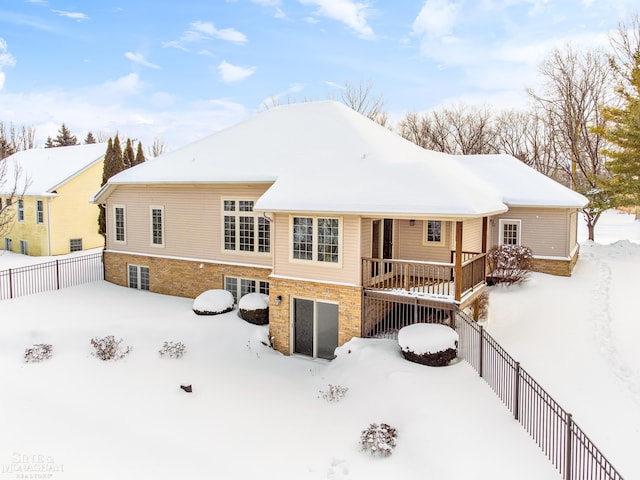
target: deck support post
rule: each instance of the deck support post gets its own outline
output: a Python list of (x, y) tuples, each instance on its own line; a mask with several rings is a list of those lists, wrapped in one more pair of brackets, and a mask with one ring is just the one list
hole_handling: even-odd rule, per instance
[(462, 286), (463, 282), (462, 273), (462, 253), (463, 231), (463, 221), (456, 221), (456, 246), (454, 263), (455, 279), (455, 300), (460, 302), (462, 294)]

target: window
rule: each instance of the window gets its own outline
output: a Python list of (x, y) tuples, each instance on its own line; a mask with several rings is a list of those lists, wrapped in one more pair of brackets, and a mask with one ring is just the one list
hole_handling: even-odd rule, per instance
[(427, 243), (441, 243), (443, 239), (442, 230), (442, 222), (438, 220), (427, 220), (425, 223), (425, 238)]
[(316, 260), (322, 262), (339, 263), (339, 218), (292, 217), (292, 256), (294, 259), (309, 260)]
[(501, 219), (499, 222), (500, 233), (499, 244), (502, 245), (520, 245), (521, 239), (521, 220), (511, 220)]
[(149, 291), (149, 268), (145, 266), (131, 265), (130, 263), (128, 266), (128, 284), (130, 288), (132, 288)]
[(21, 199), (19, 199), (18, 202), (18, 208), (17, 212), (18, 218), (17, 218), (19, 222), (23, 222), (24, 220), (24, 201)]
[(10, 251), (12, 251), (12, 239), (10, 238), (5, 238), (4, 241), (5, 250)]
[(253, 212), (254, 200), (224, 200), (223, 205), (224, 217), (223, 221), (224, 229), (224, 250), (234, 251), (270, 253), (270, 224), (267, 219)]
[(24, 255), (28, 255), (28, 242), (24, 240), (20, 240), (20, 253)]
[(256, 292), (268, 295), (269, 293), (269, 282), (265, 281), (251, 279), (232, 277), (224, 277), (224, 289), (232, 293), (237, 304), (239, 299), (248, 293), (252, 293)]
[(80, 238), (76, 239), (70, 239), (70, 252), (82, 251), (82, 240), (83, 239)]
[(44, 223), (44, 216), (43, 201), (41, 200), (37, 200), (36, 203), (36, 224), (40, 224)]
[(126, 242), (125, 231), (125, 206), (114, 206), (114, 240), (117, 242)]
[(163, 207), (151, 207), (151, 242), (153, 245), (162, 246), (164, 245), (163, 230)]

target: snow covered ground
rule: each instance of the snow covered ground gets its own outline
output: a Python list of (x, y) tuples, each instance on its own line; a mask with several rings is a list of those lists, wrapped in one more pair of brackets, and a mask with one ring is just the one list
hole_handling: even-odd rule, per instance
[[(268, 331), (239, 319), (236, 311), (214, 317), (194, 315), (191, 300), (154, 294), (98, 282), (87, 285), (0, 302), (0, 480), (25, 478), (80, 479), (178, 479), (182, 478), (375, 479), (552, 479), (561, 477), (489, 388), (464, 361), (444, 368), (430, 368), (405, 361), (395, 341), (355, 339), (339, 349), (337, 358), (331, 362), (284, 356), (263, 345)], [(490, 317), (485, 326), (567, 410), (626, 478), (640, 478), (640, 460), (636, 452), (640, 434), (640, 354), (636, 347), (640, 331), (633, 303), (640, 252), (640, 227), (631, 216), (608, 213), (597, 227), (596, 240), (604, 244), (584, 242), (574, 276), (566, 279), (535, 273), (525, 285), (491, 290)], [(359, 451), (359, 433), (371, 423), (385, 422), (398, 429), (398, 445), (390, 458), (376, 458)], [(126, 359), (106, 363), (92, 356), (91, 337), (113, 335), (134, 348)], [(23, 363), (24, 349), (36, 343), (53, 343), (54, 357), (41, 363)], [(188, 351), (182, 359), (161, 358), (158, 353), (164, 341), (183, 341)], [(350, 388), (343, 400), (330, 404), (319, 396), (331, 384)], [(0, 255), (0, 270), (19, 265), (18, 255)], [(51, 477), (26, 477), (39, 468)], [(193, 394), (180, 390), (180, 384), (193, 384)]]

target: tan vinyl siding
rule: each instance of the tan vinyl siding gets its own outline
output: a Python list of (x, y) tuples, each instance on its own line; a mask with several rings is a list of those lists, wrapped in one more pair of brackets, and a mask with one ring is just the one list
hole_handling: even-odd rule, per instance
[(340, 225), (340, 260), (339, 264), (300, 260), (293, 260), (291, 253), (292, 238), (291, 231), (291, 217), (296, 216), (312, 216), (314, 215), (278, 213), (275, 217), (275, 237), (277, 241), (274, 263), (274, 274), (279, 276), (329, 282), (359, 285), (361, 281), (360, 277), (361, 261), (361, 234), (360, 217), (352, 216), (341, 216), (327, 215), (327, 218), (340, 218)]
[(577, 243), (577, 228), (578, 214), (575, 210), (570, 212), (569, 216), (570, 218), (570, 224), (569, 247), (570, 253)]
[(474, 219), (463, 221), (463, 241), (462, 250), (466, 252), (474, 252), (478, 253), (482, 251), (482, 218)]
[[(223, 199), (256, 200), (268, 189), (269, 184), (249, 185), (229, 185), (146, 185), (118, 186), (109, 198), (107, 214), (108, 249), (154, 255), (180, 257), (269, 266), (272, 262), (272, 254), (252, 252), (231, 252), (223, 250), (222, 203)], [(151, 229), (150, 210), (151, 206), (163, 208), (164, 238), (164, 246), (151, 245)], [(113, 233), (113, 205), (125, 206), (126, 212), (126, 239), (125, 243), (112, 241)], [(273, 251), (273, 234), (271, 245)]]
[(397, 239), (394, 251), (394, 256), (400, 260), (416, 260), (421, 261), (444, 262), (446, 263), (451, 261), (451, 251), (453, 247), (453, 239), (451, 222), (443, 221), (442, 227), (442, 231), (444, 238), (442, 244), (427, 244), (425, 241), (424, 228), (424, 221), (416, 220), (414, 225), (411, 225), (410, 220), (403, 220), (396, 220), (396, 227)]
[(570, 233), (570, 218), (569, 209), (535, 208), (514, 207), (505, 213), (491, 218), (489, 226), (490, 232), (490, 246), (498, 245), (500, 232), (499, 219), (521, 220), (521, 244), (531, 249), (534, 256), (547, 256), (568, 257), (570, 253), (569, 241)]

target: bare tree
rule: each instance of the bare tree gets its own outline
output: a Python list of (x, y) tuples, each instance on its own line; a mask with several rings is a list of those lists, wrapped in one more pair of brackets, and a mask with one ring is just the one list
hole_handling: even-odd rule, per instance
[(421, 116), (416, 113), (408, 113), (400, 123), (400, 134), (405, 138), (425, 148), (452, 154), (472, 154), (495, 153), (494, 142), (494, 130), (492, 124), (492, 115), (490, 109), (460, 104), (453, 107), (433, 111)]
[(21, 126), (17, 127), (12, 123), (7, 124), (0, 120), (0, 159), (5, 158), (19, 151), (30, 149), (35, 147), (35, 129), (32, 127)]
[(640, 16), (636, 13), (630, 17), (628, 21), (621, 21), (618, 25), (618, 30), (610, 36), (609, 40), (613, 51), (613, 55), (611, 59), (611, 63), (614, 70), (620, 83), (619, 88), (627, 89), (632, 76), (632, 72), (640, 55)]
[(163, 139), (158, 137), (155, 137), (151, 146), (147, 148), (147, 157), (153, 158), (157, 157), (161, 155), (167, 151), (167, 147)]
[(383, 126), (387, 126), (388, 121), (388, 117), (387, 113), (383, 111), (384, 105), (384, 101), (382, 95), (374, 95), (373, 90), (373, 85), (371, 82), (365, 83), (361, 81), (356, 85), (346, 80), (341, 95), (341, 99), (344, 104), (361, 114)]
[(539, 68), (544, 84), (541, 93), (531, 89), (527, 91), (549, 122), (559, 158), (560, 164), (569, 174), (571, 181), (571, 187), (590, 197), (590, 203), (583, 211), (589, 232), (589, 238), (593, 240), (594, 228), (603, 211), (613, 206), (612, 199), (605, 190), (606, 179), (608, 175), (602, 150), (605, 146), (603, 137), (592, 130), (603, 125), (602, 107), (612, 101), (612, 67), (604, 53), (597, 51), (577, 51), (569, 45), (561, 49), (554, 50), (551, 55), (542, 62)]
[(5, 158), (0, 160), (0, 193), (2, 193), (0, 200), (0, 237), (5, 237), (10, 231), (13, 226), (15, 217), (15, 205), (19, 199), (21, 199), (29, 183), (24, 176), (21, 168), (17, 163)]

